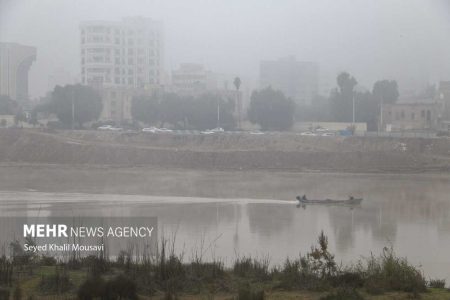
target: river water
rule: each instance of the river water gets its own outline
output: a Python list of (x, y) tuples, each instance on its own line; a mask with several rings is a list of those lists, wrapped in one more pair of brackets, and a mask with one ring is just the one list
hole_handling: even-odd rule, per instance
[[(194, 253), (202, 253), (205, 259), (217, 258), (230, 265), (237, 256), (251, 255), (255, 257), (270, 259), (272, 265), (280, 264), (288, 257), (296, 258), (301, 253), (306, 253), (322, 230), (328, 237), (331, 251), (335, 253), (337, 260), (344, 263), (353, 262), (372, 253), (379, 254), (384, 246), (392, 246), (397, 253), (423, 269), (427, 277), (450, 279), (450, 176), (440, 175), (375, 175), (303, 174), (300, 179), (297, 174), (284, 174), (285, 183), (282, 187), (282, 199), (277, 199), (273, 181), (267, 184), (270, 188), (266, 194), (260, 189), (256, 195), (264, 194), (267, 199), (244, 197), (240, 198), (233, 192), (234, 197), (205, 197), (155, 196), (110, 194), (21, 191), (0, 191), (0, 215), (5, 216), (131, 216), (158, 217), (158, 235), (174, 241), (176, 252), (184, 254), (185, 259), (189, 259)], [(298, 208), (294, 200), (286, 199), (288, 193), (305, 193), (311, 198), (343, 198), (351, 195), (365, 198), (360, 207), (310, 205)], [(216, 181), (214, 188), (218, 195), (227, 194)], [(240, 190), (245, 189), (245, 182), (240, 181)], [(231, 188), (229, 184), (222, 188)]]

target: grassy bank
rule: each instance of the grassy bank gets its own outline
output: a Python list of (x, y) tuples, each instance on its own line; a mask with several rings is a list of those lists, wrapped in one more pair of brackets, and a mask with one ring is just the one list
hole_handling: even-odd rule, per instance
[(334, 255), (329, 252), (327, 236), (320, 234), (317, 244), (311, 247), (310, 251), (296, 259), (288, 259), (280, 266), (270, 268), (268, 260), (245, 257), (238, 257), (231, 268), (226, 268), (220, 260), (206, 262), (195, 256), (188, 262), (173, 252), (165, 241), (161, 242), (156, 256), (134, 257), (124, 251), (112, 261), (103, 255), (80, 258), (76, 255), (60, 260), (50, 257), (26, 254), (20, 251), (18, 243), (12, 244), (15, 254), (8, 258), (4, 256), (0, 260), (0, 299), (196, 299), (329, 299), (408, 299), (412, 298), (431, 299), (450, 299), (450, 293), (445, 288), (445, 280), (427, 280), (422, 272), (403, 258), (398, 257), (391, 248), (385, 248), (380, 256), (372, 256), (348, 266), (341, 266), (336, 263)]

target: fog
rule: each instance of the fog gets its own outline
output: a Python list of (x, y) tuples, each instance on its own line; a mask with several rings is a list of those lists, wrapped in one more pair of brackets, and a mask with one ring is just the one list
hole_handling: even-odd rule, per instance
[(145, 1), (93, 0), (0, 0), (0, 41), (14, 42), (37, 47), (37, 59), (30, 70), (30, 97), (44, 96), (48, 89), (48, 77), (61, 68), (70, 73), (69, 80), (78, 80), (80, 71), (79, 22), (86, 20), (119, 20), (124, 17), (140, 15), (163, 21), (165, 40), (165, 71), (167, 75), (182, 62), (198, 62), (215, 72), (243, 77), (243, 85), (253, 88), (258, 85), (259, 60), (295, 55), (298, 60), (319, 62), (321, 72), (320, 86), (332, 86), (336, 74), (343, 69), (353, 74), (362, 85), (371, 88), (375, 80), (382, 79), (397, 79), (400, 91), (419, 90), (426, 84), (450, 79), (450, 3), (445, 0), (363, 0), (329, 0), (311, 1), (289, 0), (278, 1), (272, 0), (221, 1), (215, 0), (151, 0)]

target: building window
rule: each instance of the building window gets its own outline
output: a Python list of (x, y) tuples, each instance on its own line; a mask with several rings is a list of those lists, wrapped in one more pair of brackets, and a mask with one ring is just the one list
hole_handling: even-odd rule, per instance
[(411, 120), (415, 120), (415, 113), (411, 113)]
[(431, 111), (429, 110), (427, 110), (427, 121), (431, 121)]
[(401, 111), (401, 119), (404, 119), (405, 115), (404, 111)]
[(425, 110), (422, 110), (421, 113), (421, 117), (424, 118), (425, 118)]

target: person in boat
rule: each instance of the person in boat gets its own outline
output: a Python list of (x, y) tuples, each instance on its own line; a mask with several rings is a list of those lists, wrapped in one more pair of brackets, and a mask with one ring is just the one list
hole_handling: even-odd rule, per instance
[(302, 197), (302, 200), (307, 200), (305, 193)]
[(354, 197), (353, 196), (349, 196), (349, 200), (354, 200)]

